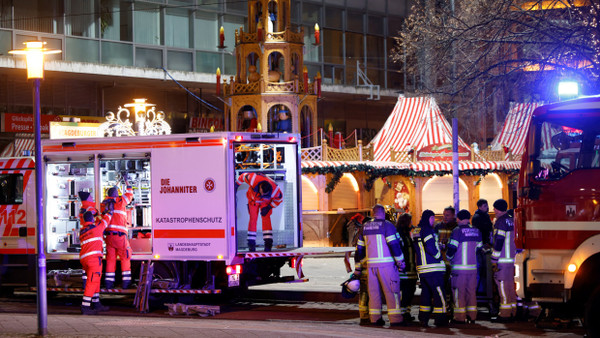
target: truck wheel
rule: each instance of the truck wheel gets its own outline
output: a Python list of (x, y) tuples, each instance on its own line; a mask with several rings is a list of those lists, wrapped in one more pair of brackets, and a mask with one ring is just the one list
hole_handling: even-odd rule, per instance
[(600, 285), (594, 291), (589, 299), (585, 305), (584, 325), (586, 329), (588, 336), (593, 337), (600, 337)]

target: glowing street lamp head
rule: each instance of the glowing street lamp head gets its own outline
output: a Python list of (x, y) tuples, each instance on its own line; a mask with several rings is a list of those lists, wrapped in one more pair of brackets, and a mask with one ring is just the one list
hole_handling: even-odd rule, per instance
[(62, 52), (59, 50), (49, 50), (43, 47), (46, 42), (38, 41), (29, 41), (25, 42), (26, 48), (21, 50), (12, 50), (8, 52), (11, 54), (25, 54), (26, 58), (27, 76), (28, 79), (43, 79), (44, 62), (44, 55), (49, 54), (56, 54)]

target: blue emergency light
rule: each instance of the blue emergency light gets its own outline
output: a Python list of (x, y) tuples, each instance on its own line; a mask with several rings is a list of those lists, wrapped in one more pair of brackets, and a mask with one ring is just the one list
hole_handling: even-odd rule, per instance
[(574, 98), (578, 96), (579, 92), (578, 83), (573, 81), (561, 81), (558, 85), (558, 95), (560, 99)]

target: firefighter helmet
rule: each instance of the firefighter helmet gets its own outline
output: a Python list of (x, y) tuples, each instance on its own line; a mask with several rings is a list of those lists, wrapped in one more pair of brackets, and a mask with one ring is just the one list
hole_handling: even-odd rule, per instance
[(84, 222), (94, 222), (94, 215), (91, 211), (87, 211), (83, 214), (83, 218)]
[(342, 288), (342, 296), (345, 298), (351, 298), (355, 297), (358, 292), (360, 287), (360, 280), (352, 277), (351, 278), (347, 280), (343, 283), (341, 284)]

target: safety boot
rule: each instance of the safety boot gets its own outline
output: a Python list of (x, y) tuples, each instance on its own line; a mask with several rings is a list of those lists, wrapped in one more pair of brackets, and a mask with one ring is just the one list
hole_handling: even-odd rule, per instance
[(98, 301), (99, 302), (92, 302), (92, 309), (97, 311), (98, 312), (105, 312), (110, 310), (110, 307), (102, 304)]
[(264, 250), (265, 252), (269, 252), (272, 251), (273, 241), (273, 239), (271, 238), (266, 238), (268, 239), (264, 239)]
[(82, 305), (81, 308), (81, 313), (84, 315), (95, 315), (97, 314), (97, 310), (92, 308), (91, 306), (86, 306)]
[(129, 289), (131, 285), (131, 280), (124, 280), (122, 283), (122, 288), (125, 289)]
[(256, 250), (256, 241), (254, 240), (248, 240), (248, 247), (250, 252), (255, 252)]
[(111, 281), (105, 280), (105, 285), (106, 289), (113, 289), (114, 287), (114, 281)]

